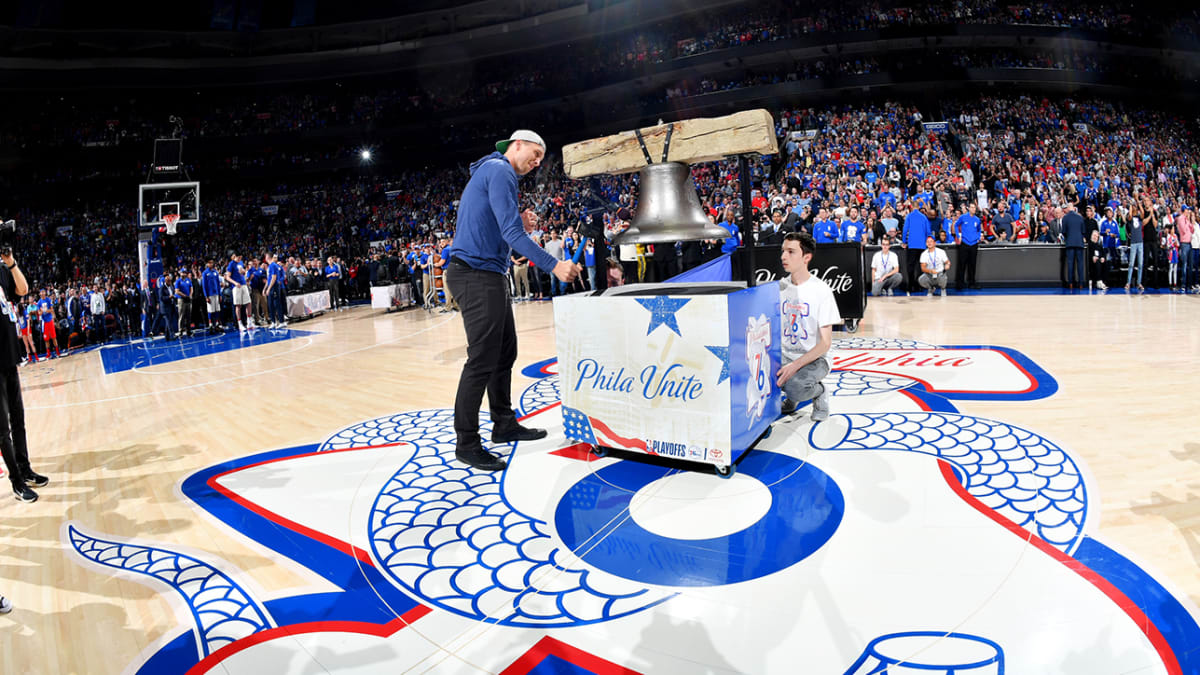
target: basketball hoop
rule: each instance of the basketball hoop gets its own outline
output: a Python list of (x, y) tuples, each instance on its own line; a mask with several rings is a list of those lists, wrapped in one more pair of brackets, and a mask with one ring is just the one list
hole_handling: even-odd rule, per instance
[(166, 229), (166, 234), (171, 235), (175, 235), (177, 230), (178, 223), (180, 216), (177, 214), (164, 214), (162, 218)]

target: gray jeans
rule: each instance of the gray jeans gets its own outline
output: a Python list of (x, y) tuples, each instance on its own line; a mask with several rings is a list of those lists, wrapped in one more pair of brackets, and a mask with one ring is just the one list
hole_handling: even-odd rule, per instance
[(919, 277), (918, 281), (921, 287), (932, 290), (935, 285), (939, 288), (944, 290), (947, 286), (948, 276), (945, 272), (934, 275), (924, 273)]
[(889, 276), (881, 280), (874, 281), (872, 285), (872, 296), (880, 296), (884, 289), (891, 290), (897, 288), (901, 285), (901, 275), (897, 273)]
[[(828, 361), (825, 357), (821, 357), (803, 367), (782, 385), (783, 392), (787, 399), (794, 403), (798, 403), (817, 398), (827, 390), (821, 381), (830, 373), (830, 366)], [(784, 365), (790, 362), (785, 360)]]

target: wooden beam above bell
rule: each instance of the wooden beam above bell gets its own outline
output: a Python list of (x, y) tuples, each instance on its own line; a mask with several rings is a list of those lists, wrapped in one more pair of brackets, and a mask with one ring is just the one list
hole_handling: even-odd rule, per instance
[[(667, 161), (691, 164), (713, 161), (740, 154), (776, 154), (778, 150), (773, 119), (767, 110), (756, 109), (716, 118), (696, 118), (640, 129), (647, 150), (655, 163), (663, 161), (663, 149), (669, 129), (673, 127)], [(563, 147), (564, 172), (573, 180), (599, 174), (623, 174), (640, 170), (648, 163), (633, 130), (570, 144)]]

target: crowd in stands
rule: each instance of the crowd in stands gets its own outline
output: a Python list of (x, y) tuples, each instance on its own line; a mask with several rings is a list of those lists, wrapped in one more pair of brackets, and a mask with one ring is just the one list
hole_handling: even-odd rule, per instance
[[(907, 223), (917, 210), (927, 215), (931, 233), (939, 245), (954, 245), (966, 213), (978, 217), (982, 245), (1062, 243), (1062, 210), (1070, 205), (1087, 214), (1089, 233), (1095, 229), (1105, 263), (1101, 279), (1125, 274), (1129, 285), (1196, 289), (1193, 237), (1200, 149), (1189, 121), (1154, 109), (1098, 99), (1054, 99), (1026, 96), (984, 96), (944, 101), (948, 125), (934, 130), (917, 108), (897, 102), (775, 112), (781, 154), (752, 161), (752, 232), (743, 232), (740, 177), (734, 160), (695, 165), (692, 176), (707, 214), (731, 233), (726, 240), (617, 248), (610, 263), (585, 248), (588, 272), (574, 289), (590, 288), (600, 273), (614, 281), (661, 280), (751, 240), (771, 242), (786, 231), (808, 231), (821, 243), (843, 240), (876, 245), (886, 239), (911, 249), (925, 243), (905, 240)], [(453, 236), (457, 200), (467, 176), (461, 167), (411, 170), (397, 175), (204, 193), (201, 223), (167, 239), (164, 262), (168, 272), (188, 268), (197, 279), (208, 260), (221, 270), (235, 253), (257, 268), (273, 253), (284, 265), (288, 292), (306, 292), (329, 284), (326, 268), (335, 263), (337, 296), (347, 301), (366, 299), (373, 284), (408, 283), (416, 303), (454, 305), (435, 284), (447, 261), (441, 254)], [(142, 331), (137, 313), (143, 312), (132, 201), (112, 200), (78, 208), (26, 209), (10, 216), (19, 220), (18, 252), (32, 288), (31, 301), (47, 300), (61, 325), (64, 347)], [(557, 256), (568, 259), (582, 242), (592, 188), (619, 208), (604, 215), (609, 236), (621, 231), (637, 208), (637, 174), (605, 178), (597, 183), (567, 180), (554, 154), (522, 187), (523, 204), (543, 215), (534, 239)], [(516, 259), (513, 284), (518, 299), (539, 299), (571, 290)], [(110, 317), (105, 322), (88, 319), (96, 295)]]
[[(369, 125), (384, 126), (427, 119), (429, 114), (490, 108), (552, 96), (561, 96), (644, 75), (648, 67), (711, 51), (831, 32), (870, 30), (898, 26), (957, 24), (1032, 24), (1117, 31), (1142, 37), (1157, 45), (1166, 25), (1172, 35), (1195, 34), (1197, 10), (1183, 6), (1136, 7), (1132, 2), (1080, 3), (1065, 1), (1010, 5), (972, 0), (930, 0), (918, 3), (884, 0), (851, 5), (825, 0), (815, 3), (766, 2), (749, 11), (743, 5), (705, 16), (703, 23), (676, 19), (629, 33), (556, 47), (551, 53), (538, 51), (495, 58), (477, 64), (441, 66), (415, 74), (400, 74), (384, 87), (377, 80), (344, 87), (339, 84), (314, 93), (310, 88), (272, 93), (251, 90), (241, 94), (184, 92), (173, 98), (155, 94), (74, 97), (35, 95), (19, 97), (8, 124), (0, 132), (0, 144), (21, 149), (33, 144), (95, 146), (147, 141), (163, 134), (163, 118), (170, 114), (180, 115), (180, 134), (186, 138), (257, 136)], [(989, 57), (960, 55), (954, 61), (989, 62), (996, 67), (1069, 67), (1098, 72), (1106, 67), (1093, 56), (1028, 56), (998, 52)], [(879, 68), (869, 60), (841, 59), (798, 65), (799, 80), (832, 73), (869, 73)]]

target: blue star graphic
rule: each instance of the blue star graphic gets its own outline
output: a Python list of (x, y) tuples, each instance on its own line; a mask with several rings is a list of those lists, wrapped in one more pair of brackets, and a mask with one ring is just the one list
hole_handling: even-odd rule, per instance
[(665, 325), (681, 337), (681, 333), (676, 320), (675, 313), (691, 300), (687, 299), (675, 299), (661, 296), (650, 299), (638, 299), (636, 301), (652, 313), (647, 333), (648, 336), (660, 325)]
[(722, 361), (722, 369), (718, 381), (718, 385), (729, 378), (729, 347), (725, 346), (705, 346), (710, 352)]

